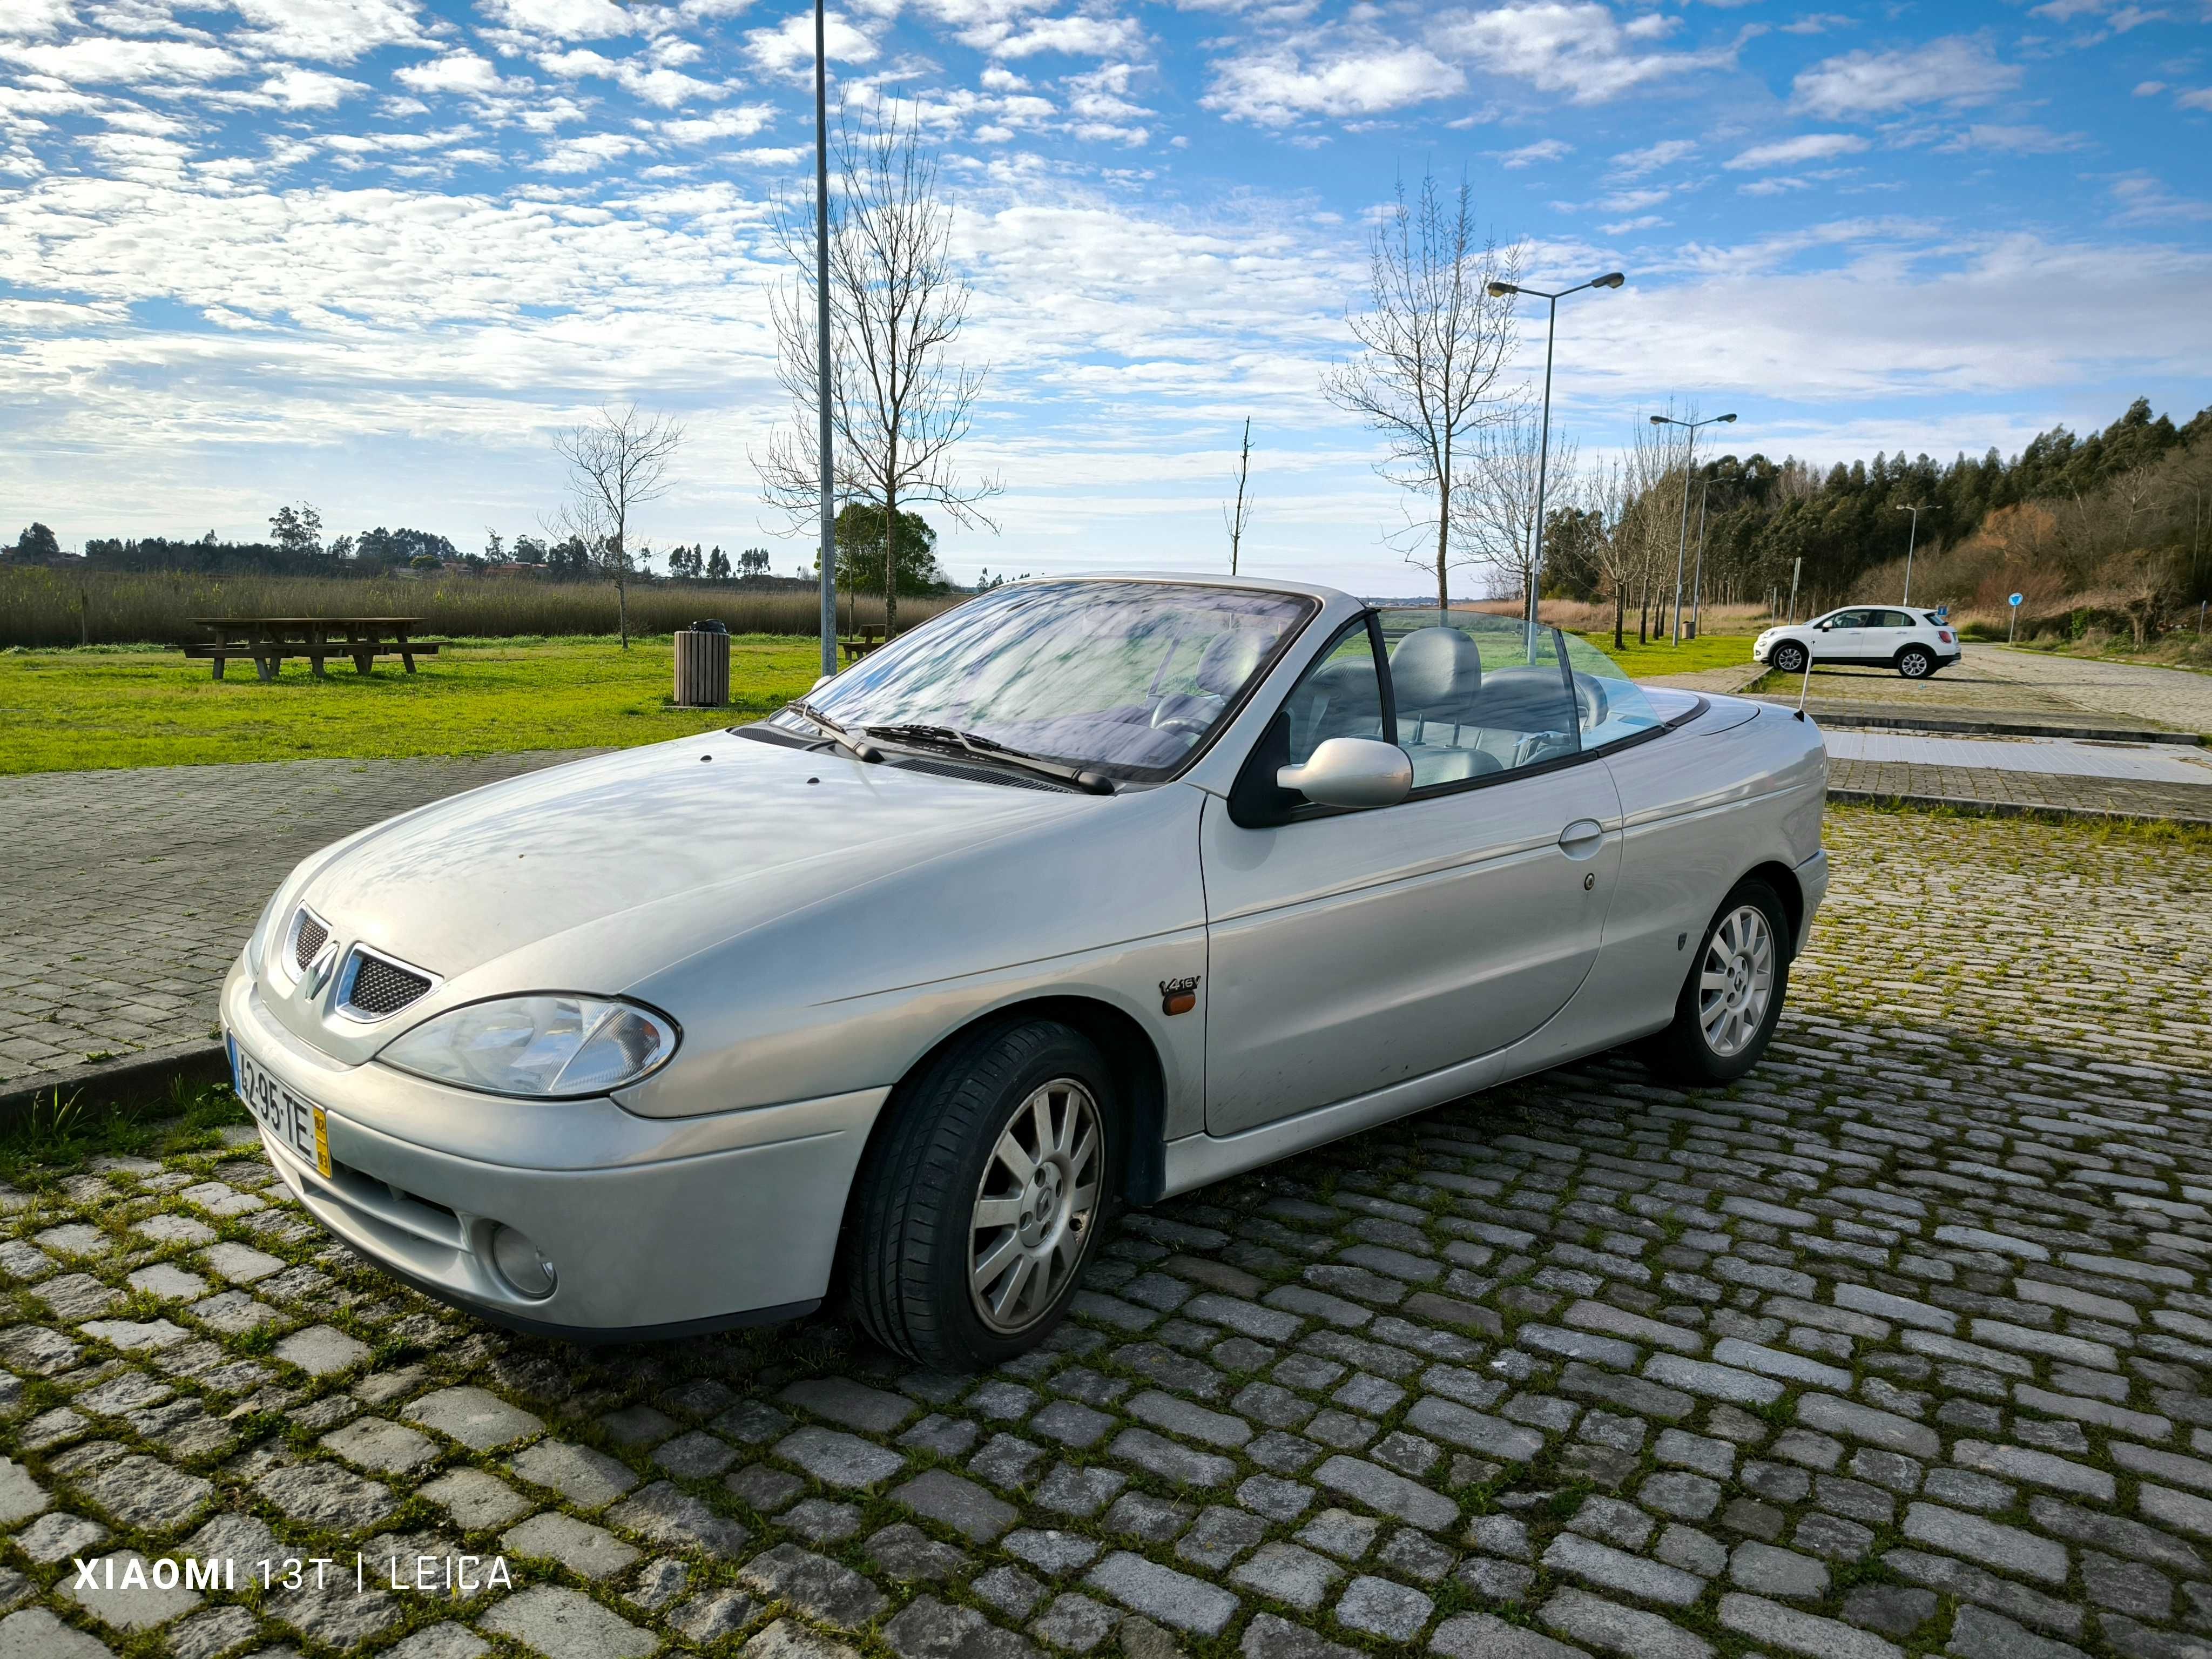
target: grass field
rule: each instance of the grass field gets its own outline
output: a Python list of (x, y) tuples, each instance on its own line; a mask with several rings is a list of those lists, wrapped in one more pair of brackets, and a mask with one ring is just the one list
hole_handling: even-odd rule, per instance
[[(710, 730), (802, 696), (817, 674), (818, 647), (812, 637), (766, 635), (732, 638), (732, 711), (672, 709), (672, 644), (668, 637), (635, 641), (626, 653), (611, 639), (459, 640), (412, 677), (383, 664), (365, 679), (342, 664), (319, 683), (301, 661), (289, 664), (276, 684), (259, 684), (248, 665), (233, 665), (226, 681), (213, 681), (205, 665), (155, 647), (0, 651), (0, 774), (327, 757), (367, 758), (632, 745)], [(1749, 660), (1749, 637), (1713, 635), (1675, 647), (1630, 646), (1618, 659), (1632, 678), (1720, 666)], [(1610, 633), (1584, 636), (1610, 653)]]
[(1661, 638), (1639, 647), (1632, 634), (1625, 636), (1625, 649), (1613, 651), (1610, 628), (1600, 632), (1585, 633), (1581, 636), (1614, 659), (1632, 678), (1641, 678), (1751, 664), (1754, 635), (1709, 634), (1674, 647)]
[(259, 684), (249, 665), (233, 665), (226, 681), (213, 681), (206, 666), (156, 649), (0, 653), (0, 773), (311, 758), (459, 755), (539, 749), (633, 745), (726, 726), (745, 711), (766, 712), (805, 692), (818, 672), (818, 644), (811, 638), (754, 635), (732, 639), (731, 691), (737, 712), (670, 708), (673, 644), (668, 637), (635, 641), (626, 653), (611, 640), (461, 641), (410, 678), (393, 665), (361, 678), (345, 664), (316, 682), (303, 663), (289, 664), (276, 684)]

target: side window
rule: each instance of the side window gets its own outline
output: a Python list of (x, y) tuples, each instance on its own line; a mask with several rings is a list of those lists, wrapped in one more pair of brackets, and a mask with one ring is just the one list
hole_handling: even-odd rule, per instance
[(1289, 724), (1286, 764), (1304, 763), (1322, 741), (1334, 738), (1352, 737), (1389, 740), (1385, 728), (1381, 682), (1369, 632), (1362, 622), (1340, 636), (1337, 643), (1309, 670), (1288, 698), (1285, 710)]
[(1914, 626), (1914, 618), (1905, 611), (1891, 610), (1880, 612), (1880, 626), (1894, 629), (1908, 629)]
[(1385, 612), (1382, 613), (1395, 711), (1398, 744), (1413, 761), (1415, 788), (1446, 785), (1528, 767), (1577, 752), (1581, 722), (1554, 629), (1537, 629), (1532, 653), (1528, 631), (1516, 620), (1469, 612)]

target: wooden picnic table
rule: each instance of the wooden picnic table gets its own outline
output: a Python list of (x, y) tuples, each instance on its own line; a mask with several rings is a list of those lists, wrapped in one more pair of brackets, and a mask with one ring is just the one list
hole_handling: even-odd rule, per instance
[(359, 674), (367, 675), (378, 655), (398, 655), (407, 673), (416, 672), (416, 657), (438, 653), (440, 642), (413, 640), (410, 635), (427, 620), (419, 617), (195, 617), (191, 621), (216, 633), (215, 643), (180, 647), (187, 659), (210, 659), (214, 679), (223, 679), (228, 661), (234, 658), (252, 660), (261, 682), (274, 682), (285, 657), (306, 657), (315, 678), (327, 678), (325, 661), (331, 657), (350, 657)]
[(841, 638), (839, 643), (846, 659), (850, 662), (872, 653), (885, 643), (885, 629), (881, 624), (864, 625), (858, 638)]

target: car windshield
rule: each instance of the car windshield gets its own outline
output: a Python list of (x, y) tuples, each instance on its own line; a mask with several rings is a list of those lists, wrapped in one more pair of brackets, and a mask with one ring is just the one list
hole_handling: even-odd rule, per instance
[[(1314, 599), (1276, 592), (1150, 580), (1038, 580), (984, 593), (885, 645), (809, 696), (807, 704), (850, 732), (924, 726), (966, 734), (1021, 752), (1142, 781), (1167, 776), (1208, 738), (1318, 605)], [(795, 732), (810, 729), (804, 716), (787, 708), (770, 723)]]

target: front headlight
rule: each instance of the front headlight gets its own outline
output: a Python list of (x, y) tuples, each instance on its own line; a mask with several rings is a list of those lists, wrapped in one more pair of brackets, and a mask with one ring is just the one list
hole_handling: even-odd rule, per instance
[(666, 1018), (637, 1005), (575, 994), (546, 994), (489, 1000), (450, 1010), (399, 1036), (376, 1056), (384, 1063), (428, 1079), (493, 1093), (545, 1098), (592, 1097), (639, 1081), (665, 1064), (678, 1047), (678, 1032)]

